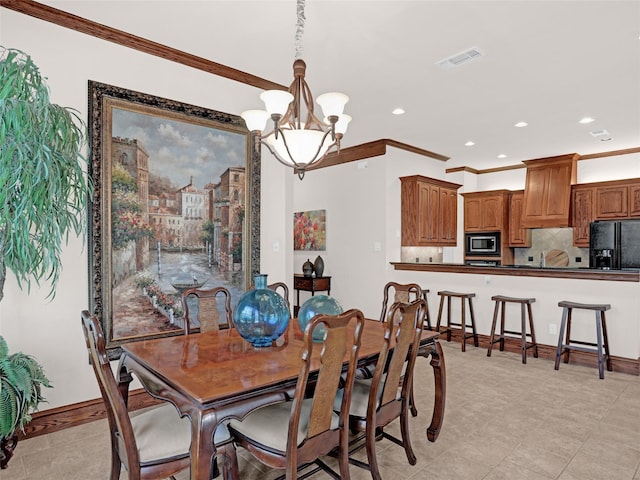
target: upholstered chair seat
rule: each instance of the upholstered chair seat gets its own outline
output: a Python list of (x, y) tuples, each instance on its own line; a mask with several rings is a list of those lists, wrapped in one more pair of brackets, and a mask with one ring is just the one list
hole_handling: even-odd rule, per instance
[[(141, 464), (154, 462), (160, 459), (184, 457), (188, 457), (191, 440), (191, 421), (186, 417), (181, 418), (175, 408), (170, 404), (164, 404), (158, 407), (153, 407), (131, 415), (131, 422), (138, 449)], [(218, 444), (231, 440), (226, 424), (222, 424), (215, 430), (214, 443)]]
[[(250, 442), (264, 446), (284, 454), (286, 450), (288, 429), (291, 412), (292, 402), (283, 402), (260, 408), (251, 413), (241, 421), (231, 420), (230, 425), (236, 432)], [(313, 398), (303, 400), (298, 427), (298, 447), (307, 437), (311, 410)], [(331, 423), (331, 429), (336, 430), (339, 426), (339, 414), (333, 413)]]

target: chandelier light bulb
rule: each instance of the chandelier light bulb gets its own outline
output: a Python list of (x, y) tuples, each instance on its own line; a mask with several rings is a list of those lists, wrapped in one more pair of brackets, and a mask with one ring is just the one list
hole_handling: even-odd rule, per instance
[(241, 117), (245, 120), (248, 130), (253, 131), (263, 131), (269, 118), (268, 112), (264, 110), (248, 110), (241, 113)]
[(328, 92), (317, 97), (316, 101), (321, 107), (325, 117), (338, 116), (342, 114), (345, 106), (349, 99), (348, 95), (336, 92)]
[(290, 104), (294, 98), (292, 94), (283, 90), (267, 90), (260, 95), (260, 99), (265, 103), (266, 110), (271, 117), (273, 114), (284, 116)]

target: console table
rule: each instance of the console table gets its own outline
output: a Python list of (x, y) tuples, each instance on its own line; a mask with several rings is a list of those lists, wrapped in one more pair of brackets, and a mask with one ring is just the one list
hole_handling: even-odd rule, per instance
[(301, 274), (294, 274), (294, 280), (293, 285), (296, 292), (296, 303), (294, 306), (294, 317), (297, 316), (300, 306), (300, 291), (309, 291), (313, 297), (316, 292), (326, 291), (328, 296), (330, 295), (331, 281), (331, 277), (327, 276), (317, 277), (313, 276), (309, 277)]

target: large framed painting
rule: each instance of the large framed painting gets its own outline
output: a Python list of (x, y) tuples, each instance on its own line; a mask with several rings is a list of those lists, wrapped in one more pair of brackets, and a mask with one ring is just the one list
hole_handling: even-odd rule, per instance
[(108, 350), (113, 358), (120, 354), (120, 345), (130, 341), (184, 333), (184, 323), (181, 301), (182, 292), (191, 287), (213, 288), (222, 285), (231, 291), (232, 306), (250, 286), (252, 276), (259, 270), (260, 156), (242, 119), (237, 116), (96, 82), (89, 81), (90, 151), (89, 174), (94, 183), (94, 196), (90, 204), (89, 230), (90, 308), (101, 320)]

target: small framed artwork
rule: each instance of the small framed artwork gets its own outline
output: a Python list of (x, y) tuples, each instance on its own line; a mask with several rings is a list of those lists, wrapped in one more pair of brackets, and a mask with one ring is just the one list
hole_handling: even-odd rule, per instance
[(315, 210), (311, 211), (295, 212), (293, 219), (294, 245), (294, 250), (321, 251), (326, 250), (326, 210)]

